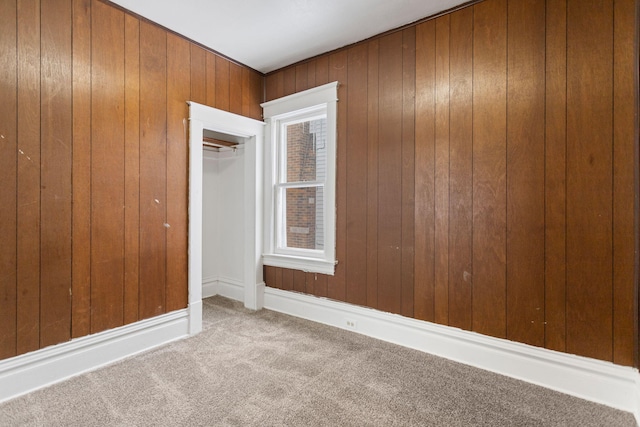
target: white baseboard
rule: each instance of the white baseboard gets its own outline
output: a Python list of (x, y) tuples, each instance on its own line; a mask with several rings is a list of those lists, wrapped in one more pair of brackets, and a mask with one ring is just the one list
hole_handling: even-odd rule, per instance
[(189, 321), (187, 308), (138, 322), (73, 340), (5, 360), (0, 361), (0, 403), (30, 392), (95, 369), (136, 354), (185, 337), (189, 336)]
[(218, 295), (218, 276), (214, 277), (207, 277), (202, 279), (202, 299)]
[(636, 369), (584, 357), (576, 356), (436, 324), (317, 297), (267, 287), (265, 291), (265, 308), (359, 333), (469, 365), (515, 378), (581, 398), (633, 413), (640, 424), (640, 376)]
[(203, 278), (203, 298), (219, 295), (231, 299), (243, 302), (245, 298), (244, 291), (244, 284), (240, 281), (234, 279), (223, 277), (214, 277)]

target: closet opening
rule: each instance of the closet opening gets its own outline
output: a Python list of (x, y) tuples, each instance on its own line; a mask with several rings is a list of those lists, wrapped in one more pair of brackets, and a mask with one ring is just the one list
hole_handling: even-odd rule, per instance
[(189, 124), (189, 303), (190, 335), (202, 330), (202, 297), (220, 295), (244, 302), (245, 307), (255, 310), (262, 309), (264, 298), (264, 284), (262, 274), (263, 149), (264, 133), (264, 123), (259, 121), (188, 101), (190, 111)]

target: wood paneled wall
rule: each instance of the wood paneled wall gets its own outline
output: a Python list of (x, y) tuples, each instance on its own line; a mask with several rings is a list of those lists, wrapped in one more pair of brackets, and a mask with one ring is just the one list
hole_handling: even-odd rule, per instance
[(265, 279), (269, 286), (309, 293), (556, 350), (629, 365), (635, 364), (636, 336), (634, 197), (638, 196), (634, 175), (637, 164), (637, 77), (636, 6), (634, 0), (486, 0), (463, 9), (269, 74), (266, 79), (267, 101), (334, 80), (339, 80), (337, 208), (337, 266), (335, 276), (324, 276), (266, 266)]
[(187, 306), (187, 99), (258, 119), (262, 118), (263, 75), (216, 55), (176, 35), (98, 0), (0, 0), (0, 218), (0, 358), (5, 358), (178, 309)]

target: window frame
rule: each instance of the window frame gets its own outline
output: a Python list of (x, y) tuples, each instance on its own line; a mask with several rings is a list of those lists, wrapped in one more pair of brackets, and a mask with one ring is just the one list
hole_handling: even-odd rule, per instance
[[(338, 81), (261, 104), (264, 110), (264, 118), (266, 123), (265, 142), (265, 211), (263, 265), (294, 269), (323, 274), (334, 275), (336, 262), (335, 256), (336, 214), (336, 163), (337, 93)], [(316, 117), (322, 112), (326, 113), (326, 176), (324, 182), (318, 180), (294, 182), (280, 182), (283, 177), (280, 167), (282, 160), (286, 161), (286, 150), (281, 139), (283, 126), (297, 122), (304, 121), (305, 117)], [(286, 223), (286, 214), (283, 210), (283, 204), (279, 195), (286, 194), (287, 188), (323, 187), (323, 226), (324, 230), (323, 249), (305, 249), (278, 246), (282, 237), (282, 224)]]

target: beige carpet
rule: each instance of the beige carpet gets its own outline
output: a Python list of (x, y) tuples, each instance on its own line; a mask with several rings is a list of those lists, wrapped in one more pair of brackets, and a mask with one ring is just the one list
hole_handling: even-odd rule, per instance
[(635, 426), (632, 415), (508, 378), (345, 331), (269, 311), (249, 312), (238, 303), (219, 297), (205, 300), (203, 333), (0, 405), (0, 426), (582, 426)]

